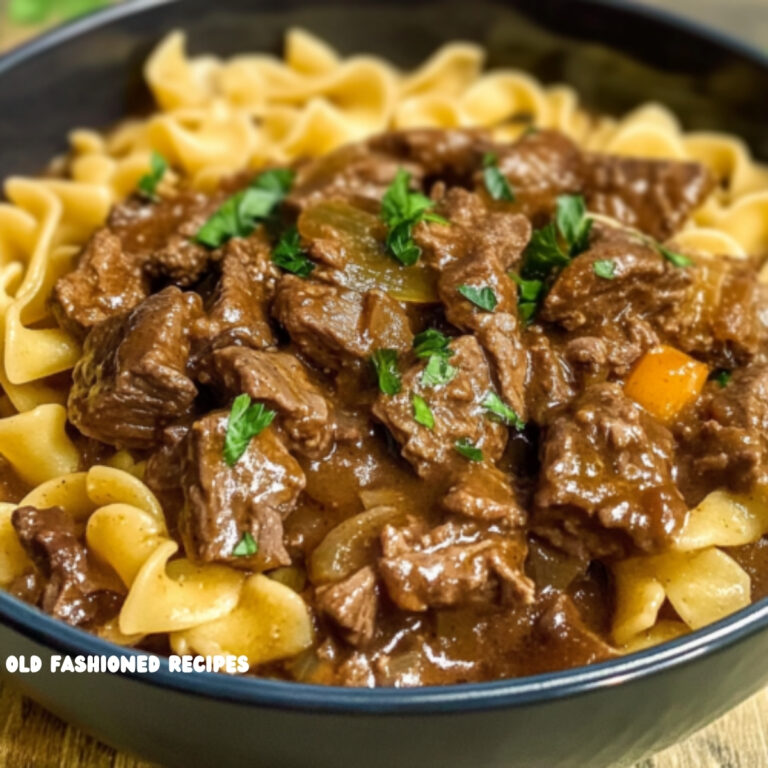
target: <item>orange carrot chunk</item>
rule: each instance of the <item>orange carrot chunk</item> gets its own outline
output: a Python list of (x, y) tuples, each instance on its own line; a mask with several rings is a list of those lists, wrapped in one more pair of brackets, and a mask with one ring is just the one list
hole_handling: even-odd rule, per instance
[(699, 395), (708, 377), (709, 371), (707, 366), (681, 351), (669, 346), (661, 345), (650, 350), (638, 361), (625, 383), (625, 393), (658, 419), (664, 422), (670, 421), (689, 403)]

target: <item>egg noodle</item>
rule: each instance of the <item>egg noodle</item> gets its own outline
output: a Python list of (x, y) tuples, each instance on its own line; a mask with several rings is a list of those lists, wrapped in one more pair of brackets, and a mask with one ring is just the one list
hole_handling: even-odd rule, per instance
[[(55, 324), (48, 303), (56, 279), (72, 269), (77, 253), (95, 229), (103, 225), (112, 206), (129, 195), (148, 169), (153, 149), (197, 187), (211, 190), (221, 177), (271, 162), (321, 155), (341, 145), (392, 128), (477, 126), (492, 129), (496, 139), (514, 140), (526, 127), (512, 118), (525, 113), (537, 127), (558, 129), (589, 150), (623, 155), (696, 160), (710, 169), (720, 184), (675, 239), (676, 247), (690, 253), (738, 256), (768, 254), (768, 168), (754, 161), (743, 141), (725, 134), (683, 131), (675, 116), (658, 104), (646, 104), (620, 119), (593, 116), (580, 107), (576, 93), (567, 86), (546, 87), (516, 69), (484, 72), (484, 49), (469, 43), (446, 44), (414, 72), (402, 72), (386, 61), (365, 54), (342, 59), (337, 52), (302, 30), (287, 33), (284, 60), (254, 53), (223, 60), (210, 56), (188, 58), (182, 32), (171, 33), (149, 58), (144, 72), (159, 110), (147, 119), (128, 121), (106, 135), (89, 130), (73, 130), (65, 178), (9, 178), (4, 186), (8, 202), (0, 205), (0, 451), (23, 481), (34, 488), (20, 504), (61, 507), (83, 526), (88, 549), (112, 567), (129, 590), (119, 618), (98, 629), (100, 635), (118, 644), (132, 645), (151, 633), (168, 633), (174, 653), (246, 656), (250, 666), (296, 654), (313, 643), (312, 622), (302, 598), (286, 584), (264, 575), (249, 575), (224, 565), (198, 565), (179, 557), (158, 501), (141, 480), (143, 466), (122, 450), (104, 465), (81, 472), (79, 453), (66, 431), (66, 388), (57, 375), (71, 370), (81, 354), (78, 342)], [(746, 606), (750, 600), (750, 576), (721, 548), (755, 542), (768, 531), (768, 503), (760, 489), (748, 497), (717, 490), (692, 511), (673, 552), (630, 558), (614, 566), (617, 603), (613, 632), (616, 646), (632, 650), (681, 635)], [(0, 585), (7, 585), (30, 566), (10, 521), (16, 504), (0, 504)], [(672, 606), (677, 619), (657, 620), (665, 602)]]

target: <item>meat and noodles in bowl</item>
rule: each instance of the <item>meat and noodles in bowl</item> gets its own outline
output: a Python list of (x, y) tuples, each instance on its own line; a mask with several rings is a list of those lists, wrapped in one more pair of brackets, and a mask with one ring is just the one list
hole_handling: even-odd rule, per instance
[(761, 264), (768, 251), (768, 173), (736, 138), (685, 131), (665, 108), (647, 104), (621, 120), (588, 113), (566, 86), (545, 87), (516, 70), (482, 72), (482, 49), (462, 43), (446, 46), (414, 73), (364, 55), (346, 59), (305, 32), (288, 34), (285, 62), (262, 56), (188, 58), (180, 33), (163, 41), (145, 68), (159, 111), (103, 134), (81, 129), (44, 179), (8, 179), (0, 217), (2, 349), (0, 584), (55, 617), (115, 642), (163, 653), (241, 655), (252, 674), (306, 682), (363, 686), (416, 686), (508, 678), (598, 662), (687, 633), (741, 608), (767, 594), (768, 302)]

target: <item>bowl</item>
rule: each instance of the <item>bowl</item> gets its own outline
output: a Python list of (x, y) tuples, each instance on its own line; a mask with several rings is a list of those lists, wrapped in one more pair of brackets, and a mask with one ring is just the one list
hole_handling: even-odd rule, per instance
[[(627, 765), (680, 739), (720, 715), (768, 682), (768, 603), (760, 602), (712, 626), (662, 646), (593, 666), (526, 678), (439, 688), (356, 690), (200, 673), (172, 673), (164, 660), (153, 674), (75, 674), (49, 671), (51, 657), (77, 654), (129, 656), (133, 653), (59, 622), (3, 593), (0, 597), (0, 667), (5, 678), (54, 713), (112, 745), (169, 766), (240, 766), (299, 768), (422, 766), (499, 768), (512, 765), (537, 768)], [(757, 155), (768, 158), (767, 107), (768, 57), (668, 14), (622, 3), (593, 0), (488, 0), (436, 2), (425, 0), (216, 0), (135, 0), (58, 29), (0, 59), (0, 176), (38, 171), (65, 146), (66, 131), (76, 126), (109, 126), (127, 115), (145, 112), (152, 106), (141, 79), (141, 63), (160, 37), (175, 26), (188, 30), (192, 49), (226, 55), (244, 51), (276, 51), (286, 26), (301, 24), (344, 51), (382, 54), (403, 66), (413, 66), (447, 39), (470, 39), (487, 45), (490, 66), (509, 65), (524, 68), (545, 81), (570, 82), (594, 110), (619, 113), (651, 97), (675, 110), (688, 128), (725, 130), (746, 138)], [(43, 659), (39, 672), (8, 672), (8, 656)]]

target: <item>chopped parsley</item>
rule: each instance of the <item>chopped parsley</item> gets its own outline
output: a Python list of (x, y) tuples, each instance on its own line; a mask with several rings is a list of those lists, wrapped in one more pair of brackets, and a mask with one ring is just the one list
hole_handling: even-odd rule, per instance
[(718, 383), (721, 388), (725, 388), (730, 381), (733, 375), (731, 371), (724, 369), (721, 369), (714, 371), (710, 378)]
[(271, 424), (276, 414), (273, 410), (268, 409), (261, 403), (251, 403), (250, 397), (246, 394), (240, 394), (233, 402), (228, 420), (223, 452), (225, 462), (231, 467), (235, 465), (247, 449), (251, 439), (259, 434)]
[(465, 298), (484, 311), (493, 312), (498, 302), (496, 295), (490, 286), (472, 286), (464, 284), (458, 287), (458, 292)]
[(374, 351), (371, 357), (371, 361), (377, 376), (379, 389), (383, 393), (391, 396), (399, 393), (401, 389), (401, 378), (398, 366), (398, 350), (382, 348)]
[(166, 160), (160, 153), (153, 151), (150, 158), (150, 171), (142, 177), (137, 184), (137, 188), (140, 194), (149, 200), (153, 201), (157, 200), (157, 187), (168, 169), (168, 164)]
[(557, 229), (568, 246), (568, 255), (571, 259), (586, 250), (589, 245), (589, 236), (592, 225), (592, 218), (586, 215), (586, 205), (582, 195), (562, 195), (557, 198), (556, 221)]
[(498, 157), (493, 153), (489, 152), (484, 155), (483, 160), (483, 176), (485, 187), (489, 194), (494, 200), (511, 202), (516, 199), (507, 179), (498, 168)]
[(479, 462), (483, 460), (483, 455), (482, 450), (478, 448), (466, 437), (456, 440), (454, 446), (457, 452), (465, 458), (474, 462)]
[(457, 369), (448, 362), (448, 358), (441, 354), (433, 354), (428, 359), (420, 380), (421, 385), (425, 387), (434, 387), (444, 385), (450, 382), (457, 375)]
[(253, 232), (258, 223), (268, 218), (282, 201), (289, 191), (293, 180), (294, 172), (289, 169), (275, 169), (265, 172), (256, 177), (249, 187), (231, 196), (211, 215), (198, 232), (195, 238), (197, 242), (210, 248), (218, 248), (232, 237), (246, 237)]
[(428, 329), (414, 336), (413, 343), (413, 350), (415, 355), (420, 358), (428, 358), (434, 355), (441, 356), (447, 358), (451, 357), (455, 353), (449, 348), (450, 338), (441, 332), (435, 329)]
[(533, 232), (530, 241), (526, 247), (523, 258), (522, 275), (525, 279), (535, 279), (544, 280), (556, 269), (567, 265), (570, 261), (569, 255), (562, 250), (558, 238), (557, 231), (554, 221), (544, 227)]
[(664, 258), (678, 268), (685, 268), (691, 266), (693, 263), (692, 259), (685, 255), (673, 251), (658, 243), (657, 246), (658, 250)]
[(410, 266), (417, 262), (421, 254), (421, 248), (413, 241), (412, 234), (413, 227), (419, 222), (425, 220), (448, 224), (447, 220), (430, 211), (435, 203), (423, 194), (410, 190), (411, 174), (400, 167), (394, 180), (387, 190), (382, 200), (381, 217), (388, 228), (386, 243), (388, 252), (403, 265)]
[(609, 280), (615, 279), (615, 269), (616, 265), (614, 260), (610, 259), (600, 259), (593, 262), (593, 271), (598, 277)]
[(413, 393), (411, 398), (413, 407), (414, 419), (417, 423), (431, 430), (435, 426), (434, 416), (429, 406), (424, 398), (417, 394)]
[(250, 532), (247, 531), (243, 533), (241, 538), (232, 551), (232, 555), (238, 557), (246, 557), (254, 555), (258, 552), (258, 545)]
[(524, 279), (514, 272), (509, 272), (508, 275), (518, 286), (518, 312), (521, 319), (528, 324), (537, 311), (539, 302), (544, 290), (544, 281), (537, 279)]
[(492, 418), (521, 431), (525, 428), (525, 423), (518, 415), (515, 410), (506, 404), (496, 393), (491, 391), (486, 396), (482, 404), (485, 410), (490, 414)]
[(303, 251), (298, 231), (295, 226), (285, 231), (280, 237), (272, 252), (272, 262), (282, 269), (302, 277), (308, 277), (316, 266)]

